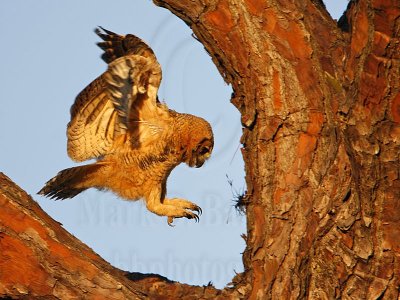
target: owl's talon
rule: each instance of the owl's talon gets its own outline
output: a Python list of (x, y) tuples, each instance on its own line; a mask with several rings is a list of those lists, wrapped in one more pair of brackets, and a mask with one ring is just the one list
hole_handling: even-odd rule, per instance
[(202, 210), (199, 206), (195, 205), (194, 205), (191, 207), (186, 208), (196, 212), (198, 216), (201, 216), (202, 214)]
[[(182, 217), (185, 217), (188, 219), (194, 219), (197, 224), (199, 221), (199, 216), (189, 211), (187, 211), (185, 216)], [(172, 224), (174, 220), (174, 217), (170, 216), (169, 216), (167, 220), (168, 225), (172, 227), (174, 227), (176, 226)], [(181, 217), (183, 216), (179, 216)]]
[(170, 227), (174, 227), (176, 226), (172, 224), (174, 219), (173, 217), (168, 217), (167, 222)]
[(199, 216), (195, 214), (194, 217), (196, 223), (200, 222), (199, 221)]
[(189, 219), (193, 219), (197, 222), (195, 223), (199, 222), (199, 216), (193, 213), (188, 211), (186, 216), (185, 217)]
[(193, 209), (193, 210), (197, 212), (199, 217), (200, 216), (202, 215), (202, 211), (201, 207), (197, 206)]

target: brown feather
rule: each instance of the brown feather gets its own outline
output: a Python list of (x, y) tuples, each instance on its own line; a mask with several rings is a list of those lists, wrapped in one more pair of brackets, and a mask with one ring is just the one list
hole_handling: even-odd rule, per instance
[(99, 163), (98, 163), (70, 168), (61, 171), (54, 177), (48, 181), (45, 185), (38, 193), (45, 196), (56, 199), (63, 199), (72, 198), (83, 191), (91, 187), (94, 187), (96, 182), (97, 178), (96, 174), (103, 165)]

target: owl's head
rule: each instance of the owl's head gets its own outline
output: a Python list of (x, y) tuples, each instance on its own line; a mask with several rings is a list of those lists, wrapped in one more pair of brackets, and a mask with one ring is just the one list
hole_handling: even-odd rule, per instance
[(189, 124), (187, 128), (186, 135), (187, 143), (184, 155), (183, 160), (188, 166), (197, 168), (201, 167), (204, 163), (211, 155), (213, 149), (214, 143), (212, 128), (208, 122), (201, 118), (192, 116), (194, 117)]

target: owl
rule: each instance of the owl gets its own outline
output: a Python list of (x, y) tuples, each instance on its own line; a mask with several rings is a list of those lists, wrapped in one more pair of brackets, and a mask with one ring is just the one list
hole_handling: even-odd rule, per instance
[(97, 45), (104, 50), (102, 58), (108, 65), (107, 70), (84, 89), (76, 98), (70, 110), (71, 119), (67, 126), (67, 146), (68, 154), (72, 160), (79, 162), (95, 158), (95, 163), (69, 168), (61, 171), (53, 178), (48, 181), (38, 194), (57, 199), (65, 199), (73, 197), (89, 188), (111, 191), (127, 200), (144, 200), (148, 210), (160, 216), (166, 216), (170, 226), (174, 219), (183, 217), (198, 221), (202, 211), (200, 207), (187, 200), (176, 198), (166, 198), (166, 184), (168, 176), (175, 167), (183, 162), (192, 167), (200, 168), (210, 156), (213, 149), (213, 133), (210, 124), (200, 117), (174, 111), (158, 100), (157, 92), (162, 78), (161, 69), (152, 49), (139, 38), (130, 34), (122, 36), (100, 27), (94, 31), (103, 41)]

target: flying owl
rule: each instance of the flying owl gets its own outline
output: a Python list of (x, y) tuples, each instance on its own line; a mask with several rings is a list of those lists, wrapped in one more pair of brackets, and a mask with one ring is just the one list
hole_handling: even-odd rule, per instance
[(168, 225), (172, 224), (174, 218), (184, 217), (198, 221), (202, 209), (191, 201), (175, 198), (171, 199), (165, 198), (167, 177), (175, 167), (183, 162), (192, 167), (200, 168), (210, 156), (213, 149), (213, 133), (210, 124), (202, 118), (192, 115), (175, 112), (159, 101), (157, 95), (162, 76), (160, 66), (152, 49), (139, 38), (130, 34), (122, 36), (100, 27), (94, 31), (104, 41), (97, 44), (104, 52), (101, 57), (108, 65), (108, 69), (84, 89), (76, 98), (70, 110), (71, 119), (67, 127), (68, 142), (67, 146), (68, 154), (72, 160), (79, 162), (95, 158), (95, 163), (74, 167), (60, 171), (54, 178), (50, 179), (38, 193), (51, 198), (60, 199), (71, 198), (89, 188), (93, 188), (110, 190), (126, 200), (144, 199), (148, 210), (160, 216), (168, 216)]

